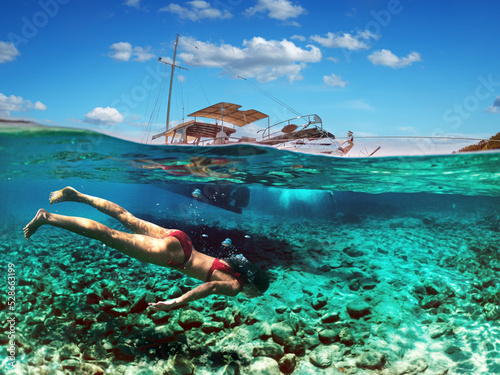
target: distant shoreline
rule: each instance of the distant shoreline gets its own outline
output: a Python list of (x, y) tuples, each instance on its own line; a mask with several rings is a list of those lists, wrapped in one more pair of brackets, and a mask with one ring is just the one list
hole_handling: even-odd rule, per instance
[(29, 120), (17, 119), (12, 119), (0, 118), (0, 126), (10, 125), (15, 124), (23, 126), (46, 126)]
[(30, 123), (35, 124), (32, 121), (19, 119), (10, 119), (0, 118), (0, 122), (7, 123)]

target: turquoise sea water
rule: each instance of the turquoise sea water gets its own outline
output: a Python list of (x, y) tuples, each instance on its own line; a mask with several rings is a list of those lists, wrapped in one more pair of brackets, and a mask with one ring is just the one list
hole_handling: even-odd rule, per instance
[[(153, 146), (132, 143), (90, 132), (67, 129), (33, 127), (0, 130), (1, 255), (4, 278), (0, 308), (4, 333), (0, 333), (2, 373), (102, 373), (256, 374), (425, 373), (500, 373), (500, 256), (499, 252), (500, 152), (410, 157), (340, 158), (300, 154), (247, 145), (209, 147)], [(267, 271), (272, 281), (269, 291), (259, 299), (208, 297), (183, 309), (155, 315), (141, 308), (144, 301), (165, 300), (198, 284), (174, 271), (138, 262), (100, 244), (56, 228), (42, 227), (29, 242), (22, 235), (22, 229), (40, 208), (67, 215), (88, 217), (120, 230), (119, 224), (90, 208), (72, 202), (49, 206), (48, 193), (70, 185), (87, 194), (112, 200), (138, 216), (168, 227), (182, 229), (191, 236), (195, 248), (217, 256), (241, 253)], [(15, 280), (15, 306), (9, 305), (9, 280)], [(230, 249), (220, 244), (225, 238), (233, 239)], [(15, 332), (15, 349), (9, 342), (11, 332)]]

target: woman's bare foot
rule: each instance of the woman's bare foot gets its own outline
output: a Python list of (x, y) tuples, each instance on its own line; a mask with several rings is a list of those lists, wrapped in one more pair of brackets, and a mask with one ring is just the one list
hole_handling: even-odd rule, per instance
[(67, 201), (74, 201), (77, 199), (79, 192), (73, 188), (69, 186), (60, 190), (52, 192), (50, 195), (49, 200), (51, 204)]
[(45, 210), (44, 209), (40, 209), (30, 223), (27, 224), (23, 230), (24, 230), (24, 236), (28, 239), (33, 235), (40, 226), (47, 223), (48, 221), (48, 217), (49, 213)]

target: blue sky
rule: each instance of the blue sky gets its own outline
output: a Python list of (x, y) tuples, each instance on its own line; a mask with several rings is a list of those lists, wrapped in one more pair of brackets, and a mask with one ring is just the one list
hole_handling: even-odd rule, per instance
[[(70, 0), (2, 1), (0, 16), (0, 117), (33, 120), (44, 124), (92, 129), (139, 142), (148, 139), (165, 128), (167, 93), (160, 94), (169, 77), (169, 67), (157, 61), (159, 56), (171, 62), (176, 34), (180, 34), (177, 63), (189, 70), (176, 70), (172, 101), (171, 124), (176, 125), (189, 113), (224, 100), (242, 105), (242, 109), (257, 109), (269, 115), (273, 123), (301, 114), (317, 113), (323, 120), (324, 127), (341, 138), (349, 129), (357, 136), (446, 136), (488, 138), (500, 130), (500, 50), (498, 46), (500, 3), (496, 0), (446, 2), (427, 0), (341, 0), (335, 1), (269, 0), (160, 1), (156, 0), (86, 1)], [(379, 144), (396, 152), (434, 153), (440, 150), (456, 150), (462, 143), (422, 145), (414, 141), (365, 140), (369, 149)], [(291, 112), (268, 96), (277, 98), (296, 111)]]

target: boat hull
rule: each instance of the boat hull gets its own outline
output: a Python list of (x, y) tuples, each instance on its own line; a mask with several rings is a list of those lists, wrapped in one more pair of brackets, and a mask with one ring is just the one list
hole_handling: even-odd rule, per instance
[(341, 146), (340, 143), (328, 138), (324, 138), (322, 139), (313, 139), (315, 140), (302, 139), (298, 140), (275, 145), (273, 147), (284, 150), (306, 153), (311, 154), (322, 154), (340, 156), (343, 154), (338, 150)]

